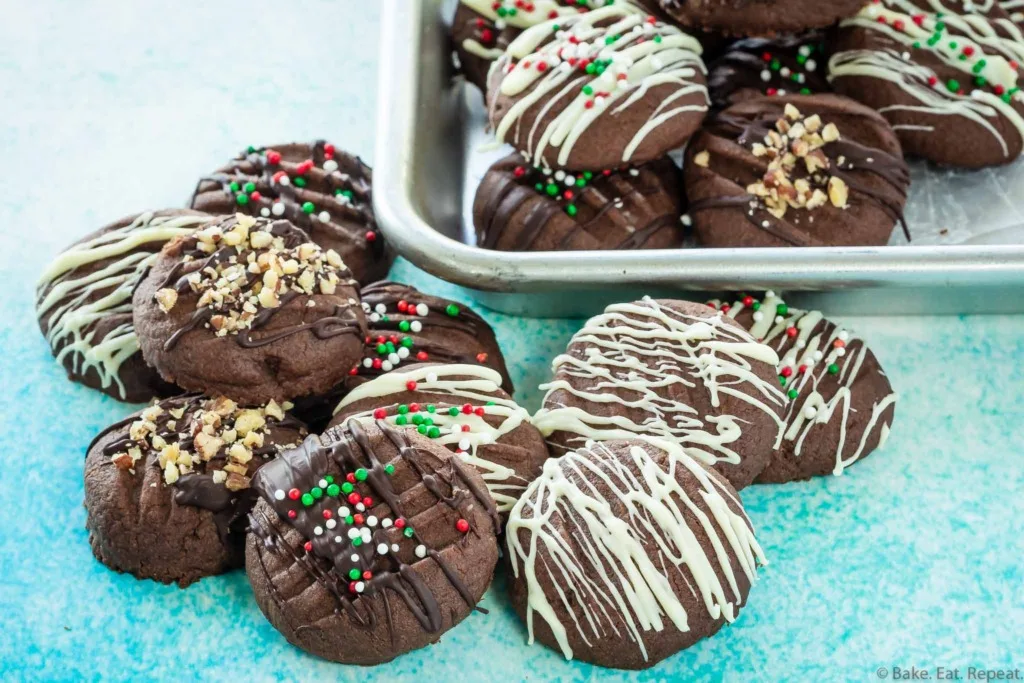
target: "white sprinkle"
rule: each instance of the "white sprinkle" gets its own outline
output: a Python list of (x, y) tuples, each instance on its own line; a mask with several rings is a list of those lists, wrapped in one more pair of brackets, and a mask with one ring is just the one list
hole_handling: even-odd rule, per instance
[(805, 418), (809, 419), (813, 419), (817, 414), (816, 408), (809, 406), (805, 408), (803, 413)]
[(393, 368), (393, 364), (389, 361), (383, 361), (381, 365), (381, 369), (385, 372), (390, 372)]
[(285, 205), (281, 202), (276, 202), (272, 205), (271, 210), (274, 216), (280, 216), (284, 214), (285, 210)]
[(419, 303), (416, 307), (416, 314), (421, 317), (426, 317), (429, 313), (429, 309), (427, 305), (423, 303)]
[(781, 315), (777, 315), (774, 320), (775, 323), (782, 323), (784, 319)]
[(329, 159), (324, 161), (323, 165), (323, 169), (329, 173), (334, 171), (338, 169), (338, 163), (333, 159)]
[(356, 505), (356, 509), (361, 512), (365, 511), (365, 506), (363, 503), (359, 503), (357, 504)]
[(368, 358), (365, 358), (362, 363), (364, 367), (368, 368), (372, 367), (372, 359)]
[(461, 450), (467, 451), (471, 448), (471, 443), (469, 439), (465, 438), (459, 441), (458, 446)]
[(346, 507), (342, 507), (338, 509), (338, 515), (341, 517), (348, 517), (350, 514), (350, 509)]
[(554, 176), (556, 180), (561, 181), (565, 179), (566, 175), (566, 174), (563, 170), (559, 170), (555, 172)]
[(343, 538), (342, 536), (338, 535), (337, 534), (334, 538), (334, 541), (337, 543), (342, 543), (344, 539)]
[(766, 299), (771, 298), (775, 298), (775, 292), (772, 290), (767, 290), (765, 293), (764, 298)]
[(761, 74), (761, 78), (763, 82), (770, 82), (772, 77), (771, 71), (766, 69), (767, 70), (762, 70)]
[(806, 341), (803, 339), (798, 339), (796, 343), (796, 347), (800, 349), (805, 348), (806, 346)]
[(426, 381), (431, 383), (436, 382), (438, 378), (437, 377), (436, 373), (429, 373), (426, 377)]
[(847, 331), (843, 330), (841, 331), (840, 331), (838, 335), (839, 339), (843, 340), (844, 341), (848, 341), (849, 339), (849, 334)]
[(378, 313), (384, 315), (387, 311), (386, 306), (382, 303), (378, 303), (374, 308), (374, 311)]
[(780, 70), (780, 75), (785, 78), (787, 78), (792, 74), (791, 70), (787, 67), (782, 67)]
[(318, 487), (323, 488), (327, 488), (328, 484), (328, 482), (324, 479), (320, 479), (318, 482)]
[(270, 209), (266, 207), (264, 207), (260, 209), (260, 215), (265, 218), (270, 216)]
[(575, 185), (576, 179), (573, 175), (566, 175), (564, 179), (565, 185), (570, 187)]
[(283, 175), (279, 178), (278, 183), (286, 186), (291, 184), (290, 178), (286, 175)]
[(380, 318), (380, 315), (376, 313), (372, 313), (368, 316), (371, 323), (372, 322), (379, 322)]
[(381, 522), (381, 527), (385, 529), (389, 528), (393, 525), (393, 521), (389, 518), (384, 518)]
[(427, 554), (427, 550), (425, 546), (421, 544), (415, 548), (415, 555), (420, 558), (424, 558)]
[(422, 331), (422, 325), (420, 321), (412, 321), (410, 325), (411, 331), (415, 333)]
[(818, 350), (813, 353), (813, 359), (816, 361), (820, 361), (823, 356), (822, 351)]
[(349, 539), (354, 539), (360, 536), (360, 530), (354, 527), (348, 530), (347, 535)]
[(386, 555), (388, 551), (388, 545), (385, 543), (380, 543), (377, 547), (377, 553), (381, 555)]
[(399, 552), (400, 548), (398, 544), (396, 543), (394, 544), (392, 544), (391, 548), (393, 552)]
[(329, 519), (325, 522), (325, 526), (329, 529), (333, 529), (337, 526), (337, 522), (336, 520), (332, 518), (333, 519)]
[[(407, 347), (402, 346), (397, 349), (397, 355), (399, 359), (404, 359), (408, 357), (410, 352)], [(394, 361), (395, 365), (399, 361)]]
[(635, 168), (630, 168), (629, 171), (630, 176), (635, 177), (639, 176), (640, 174), (639, 170)]
[(329, 212), (325, 211), (321, 211), (318, 215), (319, 220), (324, 223), (330, 222), (330, 216)]
[(280, 501), (284, 499), (286, 495), (285, 491), (279, 489), (275, 491), (274, 495), (275, 499)]
[(318, 536), (323, 534), (324, 533), (324, 529), (319, 525), (314, 528), (314, 534)]
[(361, 593), (365, 591), (365, 586), (364, 582), (360, 581), (355, 584), (355, 589), (357, 593)]
[(808, 59), (805, 63), (804, 67), (807, 72), (815, 72), (817, 69), (817, 65), (816, 61), (812, 59)]
[(376, 527), (378, 523), (378, 517), (370, 515), (366, 520), (366, 524), (370, 527)]
[(757, 311), (753, 313), (753, 320), (757, 322), (761, 321), (763, 318), (763, 314), (761, 311)]
[(372, 533), (369, 528), (363, 527), (361, 530), (361, 536), (364, 543), (369, 543), (372, 539)]
[(350, 556), (351, 561), (354, 563), (359, 563), (361, 558), (358, 554), (354, 554)]
[(846, 355), (846, 349), (842, 347), (835, 349), (835, 352), (838, 357), (842, 357)]
[[(390, 353), (388, 356), (388, 360), (393, 366), (399, 364), (401, 358), (397, 352), (395, 353)], [(402, 349), (406, 349), (406, 347), (401, 347)]]
[(692, 217), (688, 214), (683, 214), (680, 219), (682, 224), (683, 225), (688, 227), (692, 225)]

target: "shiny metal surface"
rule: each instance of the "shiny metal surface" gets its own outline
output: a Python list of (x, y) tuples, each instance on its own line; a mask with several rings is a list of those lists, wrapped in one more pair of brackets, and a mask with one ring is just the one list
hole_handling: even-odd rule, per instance
[(941, 170), (914, 163), (914, 185), (907, 211), (913, 238), (911, 247), (896, 233), (891, 246), (866, 248), (714, 249), (583, 252), (497, 252), (476, 248), (467, 212), (477, 181), (491, 160), (505, 151), (488, 148), (479, 93), (452, 79), (444, 0), (383, 0), (383, 29), (380, 60), (378, 130), (374, 191), (375, 207), (386, 238), (409, 261), (443, 279), (477, 290), (481, 303), (504, 312), (535, 316), (587, 316), (606, 303), (648, 294), (685, 295), (699, 300), (722, 290), (784, 289), (796, 305), (822, 307), (835, 314), (917, 314), (1024, 311), (1024, 245), (1001, 243), (1021, 238), (1024, 221), (1024, 163), (975, 173)]

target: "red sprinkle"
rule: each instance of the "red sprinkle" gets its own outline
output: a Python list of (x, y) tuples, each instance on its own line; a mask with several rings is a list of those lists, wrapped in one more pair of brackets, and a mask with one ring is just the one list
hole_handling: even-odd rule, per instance
[(254, 191), (249, 194), (250, 199), (254, 202), (259, 202), (262, 198), (260, 193), (258, 191)]
[(781, 369), (780, 373), (782, 377), (788, 377), (792, 376), (793, 372), (791, 367), (788, 366)]
[(462, 533), (467, 533), (470, 528), (469, 522), (464, 519), (459, 518), (455, 525), (457, 530)]
[(786, 331), (787, 336), (791, 337), (792, 338), (796, 337), (798, 335), (798, 331), (796, 327), (789, 327)]
[(300, 490), (296, 488), (291, 488), (288, 493), (289, 498), (293, 500), (297, 500), (300, 498), (301, 494)]
[(313, 547), (311, 541), (307, 541), (303, 546), (306, 552), (312, 552)]
[(367, 570), (363, 572), (362, 577), (365, 580), (369, 580), (371, 579), (373, 575), (371, 571)]
[(362, 501), (364, 505), (368, 508), (372, 506), (373, 504), (373, 499), (370, 497), (364, 497)]
[(327, 155), (333, 156), (335, 152), (335, 146), (329, 142), (324, 145), (324, 153)]
[(383, 362), (381, 358), (374, 358), (372, 361), (372, 367), (375, 369), (382, 369), (382, 366)]
[(386, 410), (382, 408), (378, 408), (374, 410), (373, 415), (375, 419), (384, 419), (387, 415)]
[(486, 362), (488, 357), (487, 353), (482, 352), (477, 354), (476, 358), (477, 362), (482, 363)]
[(367, 242), (374, 242), (377, 238), (377, 234), (373, 231), (367, 231), (364, 237)]
[(356, 514), (352, 516), (355, 523), (360, 525), (364, 523), (365, 520), (363, 515), (359, 513)]
[(409, 391), (415, 391), (417, 387), (417, 382), (414, 380), (409, 380), (406, 384), (406, 389)]
[(467, 403), (468, 404), (464, 404), (462, 408), (462, 412), (467, 415), (472, 413), (473, 411), (473, 407), (471, 404)]
[(424, 351), (419, 351), (416, 356), (418, 360), (423, 361), (427, 360), (428, 358), (428, 354)]
[(324, 509), (322, 513), (324, 518), (327, 519), (331, 519), (333, 515), (331, 511), (328, 509)]
[(348, 497), (349, 503), (354, 505), (359, 503), (361, 500), (360, 494), (356, 492), (352, 492)]
[(305, 160), (299, 164), (296, 168), (296, 172), (298, 175), (302, 175), (306, 173), (313, 168), (314, 165), (312, 160)]
[(268, 163), (272, 165), (276, 165), (280, 163), (281, 159), (281, 156), (279, 152), (272, 150), (268, 150), (266, 154), (266, 158)]
[(414, 413), (419, 412), (420, 408), (419, 404), (414, 402), (409, 404), (409, 410)]
[(485, 411), (483, 407), (477, 407), (474, 411), (474, 412), (477, 416), (481, 416), (485, 415)]
[(294, 519), (298, 516), (295, 510), (289, 510), (288, 512), (288, 516), (290, 519)]
[(401, 529), (405, 528), (406, 524), (406, 523), (405, 519), (400, 517), (401, 518), (396, 519), (394, 523), (394, 526), (399, 529)]
[(356, 480), (354, 473), (349, 472), (346, 476), (346, 480), (350, 483), (355, 484)]

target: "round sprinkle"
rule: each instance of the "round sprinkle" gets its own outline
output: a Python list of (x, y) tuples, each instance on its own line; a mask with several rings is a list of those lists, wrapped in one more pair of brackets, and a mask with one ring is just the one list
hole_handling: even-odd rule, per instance
[(358, 538), (361, 534), (359, 529), (355, 528), (350, 528), (347, 533), (348, 539), (353, 539)]
[(425, 546), (421, 544), (415, 548), (415, 555), (419, 558), (423, 558), (427, 555), (427, 550)]
[(283, 500), (286, 496), (286, 495), (285, 491), (279, 489), (275, 491), (274, 496), (276, 500)]
[(324, 528), (318, 525), (314, 529), (314, 534), (318, 536), (322, 535), (324, 532)]
[(381, 522), (381, 527), (385, 529), (389, 528), (393, 525), (393, 521), (389, 518), (384, 518)]
[(377, 526), (378, 522), (378, 518), (372, 515), (367, 518), (366, 523), (368, 526), (373, 527)]
[(388, 545), (385, 543), (380, 543), (377, 547), (377, 553), (381, 555), (386, 555), (388, 552)]
[(393, 552), (399, 552), (400, 548), (400, 546), (396, 543), (392, 544), (391, 548)]

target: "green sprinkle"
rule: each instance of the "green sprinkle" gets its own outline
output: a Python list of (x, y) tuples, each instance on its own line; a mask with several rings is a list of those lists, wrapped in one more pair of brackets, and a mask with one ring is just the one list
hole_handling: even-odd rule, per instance
[(430, 413), (436, 413), (436, 406), (433, 404), (428, 404), (426, 408), (427, 412)]
[(587, 95), (592, 95), (594, 91), (592, 87), (590, 85), (586, 85), (582, 88), (582, 92)]
[(587, 64), (585, 68), (585, 72), (592, 75), (596, 72), (597, 68), (593, 62)]
[(397, 411), (399, 414), (404, 415), (408, 413), (409, 409), (407, 405), (406, 404), (402, 404), (398, 406)]
[(399, 322), (399, 330), (403, 332), (408, 332), (411, 326), (409, 322), (404, 320)]
[(586, 179), (582, 177), (580, 177), (576, 179), (576, 186), (581, 188), (586, 186)]
[(546, 186), (545, 190), (549, 196), (554, 196), (558, 194), (559, 190), (557, 185), (551, 183)]
[(393, 353), (397, 350), (396, 349), (393, 342), (389, 341), (385, 343), (385, 345), (389, 353)]
[(377, 345), (376, 350), (379, 355), (383, 355), (387, 353), (387, 348), (385, 344), (382, 343)]
[(759, 310), (761, 306), (761, 302), (759, 301), (754, 301), (751, 307), (753, 311), (755, 311)]
[(301, 496), (301, 501), (303, 505), (307, 507), (312, 505), (314, 501), (313, 495), (306, 493)]
[(491, 400), (493, 401), (487, 401), (485, 404), (485, 406), (490, 407), (496, 405), (495, 401)]
[(451, 317), (455, 317), (459, 315), (460, 310), (458, 305), (454, 304), (449, 304), (445, 310), (447, 314)]
[(402, 415), (398, 415), (395, 420), (395, 424), (399, 426), (404, 426), (408, 424), (408, 420), (406, 416)]
[(426, 434), (428, 429), (426, 425), (422, 424), (420, 424), (417, 428), (417, 432), (422, 435)]
[(409, 527), (406, 527), (403, 532), (404, 536), (408, 538), (412, 538), (415, 532), (414, 532), (413, 528)]
[(795, 399), (798, 395), (798, 391), (795, 389), (790, 389), (788, 393), (789, 398), (791, 399)]
[(334, 483), (334, 478), (332, 475), (328, 475), (324, 477), (325, 481), (329, 484)]
[(347, 524), (352, 525), (354, 522), (354, 516), (350, 515), (348, 517), (347, 515), (346, 520), (345, 520)]
[(361, 546), (363, 542), (361, 537), (357, 537), (353, 539), (352, 540), (352, 545), (355, 547)]
[(778, 71), (781, 67), (781, 62), (777, 59), (773, 59), (770, 64), (770, 69), (774, 71)]
[(363, 481), (367, 479), (368, 473), (366, 469), (362, 468), (358, 468), (355, 473), (355, 478), (359, 481)]
[(418, 413), (417, 413), (412, 416), (412, 423), (416, 425), (418, 425), (422, 424), (424, 419), (423, 416)]
[(244, 190), (246, 193), (250, 193), (256, 190), (256, 186), (255, 183), (251, 182), (247, 182), (244, 186)]
[(340, 487), (336, 484), (331, 483), (327, 488), (327, 495), (334, 497), (338, 496), (340, 492)]
[(422, 424), (423, 424), (429, 427), (433, 425), (434, 424), (432, 418), (424, 416), (423, 419)]
[(570, 204), (566, 206), (565, 212), (570, 216), (576, 216), (578, 212), (577, 208), (574, 204)]
[(346, 482), (341, 485), (341, 490), (346, 494), (350, 493), (354, 490), (354, 486), (349, 482)]
[(839, 366), (837, 364), (833, 363), (828, 366), (828, 372), (833, 375), (838, 374), (839, 370)]
[(312, 214), (315, 209), (313, 203), (307, 201), (302, 204), (302, 211), (307, 214)]
[(251, 154), (256, 152), (258, 151), (256, 147), (251, 145), (247, 147), (247, 153)]
[(360, 570), (356, 568), (352, 568), (349, 572), (350, 579), (355, 580), (360, 578), (361, 574)]
[(959, 82), (955, 79), (951, 79), (946, 83), (947, 89), (951, 92), (958, 92), (960, 88)]
[(440, 435), (440, 429), (435, 426), (429, 428), (427, 432), (427, 437), (437, 439)]
[(236, 196), (236, 200), (239, 205), (246, 205), (249, 201), (249, 197), (244, 194), (240, 193)]
[(389, 464), (384, 467), (385, 472), (389, 475), (393, 474), (395, 470), (394, 466), (390, 464)]
[(324, 491), (319, 487), (313, 487), (310, 492), (315, 499), (319, 499), (323, 497)]
[(238, 183), (236, 182), (232, 182), (228, 185), (232, 192), (236, 193), (240, 191), (240, 187)]
[(296, 176), (292, 181), (295, 186), (301, 188), (306, 186), (306, 180), (300, 176)]
[(779, 379), (780, 385), (785, 386), (787, 382), (787, 380), (785, 377), (781, 376), (779, 376)]
[(583, 174), (584, 179), (588, 180), (588, 181), (592, 179), (593, 177), (593, 173), (589, 171), (585, 171)]
[(660, 35), (655, 35), (653, 39), (655, 43), (661, 43), (662, 41), (662, 36)]
[(448, 414), (451, 416), (457, 416), (459, 413), (459, 409), (455, 407), (451, 407), (450, 409), (449, 407)]
[(788, 306), (785, 304), (778, 304), (776, 310), (778, 315), (784, 316), (788, 314)]
[(406, 347), (412, 347), (414, 343), (412, 337), (403, 337), (400, 341), (401, 346)]

